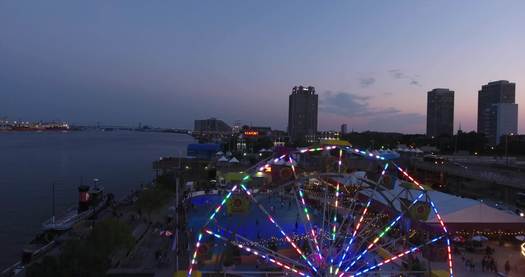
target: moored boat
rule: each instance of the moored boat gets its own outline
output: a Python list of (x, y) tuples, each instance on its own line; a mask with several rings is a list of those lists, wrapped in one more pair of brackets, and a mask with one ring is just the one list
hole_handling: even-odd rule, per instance
[(104, 187), (95, 185), (93, 187), (82, 185), (78, 187), (79, 197), (78, 207), (69, 207), (64, 213), (58, 217), (54, 215), (54, 191), (53, 194), (53, 216), (42, 224), (43, 231), (63, 231), (71, 229), (74, 225), (80, 221), (90, 217), (102, 209), (106, 203), (106, 198), (104, 195)]

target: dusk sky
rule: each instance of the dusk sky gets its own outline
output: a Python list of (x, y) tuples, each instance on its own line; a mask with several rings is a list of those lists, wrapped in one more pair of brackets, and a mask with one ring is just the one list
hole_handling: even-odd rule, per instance
[(286, 129), (289, 92), (296, 85), (315, 86), (319, 96), (319, 130), (338, 129), (341, 123), (348, 123), (349, 129), (421, 133), (425, 132), (426, 92), (434, 88), (449, 88), (455, 91), (455, 130), (461, 121), (462, 130), (475, 130), (478, 89), (489, 81), (504, 79), (517, 83), (516, 100), (519, 105), (519, 133), (525, 131), (525, 1), (493, 1), (472, 0), (430, 1), (417, 0), (409, 1), (216, 1), (6, 1), (0, 1), (0, 117), (29, 120), (63, 120), (83, 124), (103, 123), (135, 126), (139, 123), (165, 127), (193, 128), (193, 119), (216, 117), (230, 123), (237, 120), (250, 124)]

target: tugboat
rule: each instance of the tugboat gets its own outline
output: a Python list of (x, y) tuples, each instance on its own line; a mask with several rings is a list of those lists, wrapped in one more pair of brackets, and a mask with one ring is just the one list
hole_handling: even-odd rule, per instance
[(55, 216), (55, 205), (54, 184), (53, 187), (53, 214), (51, 218), (45, 221), (42, 225), (42, 229), (45, 231), (63, 231), (71, 229), (76, 223), (84, 219), (88, 218), (102, 209), (106, 203), (104, 194), (104, 187), (96, 185), (99, 181), (98, 179), (94, 179), (94, 186), (81, 185), (78, 187), (79, 197), (78, 207), (70, 207), (65, 213), (58, 217)]

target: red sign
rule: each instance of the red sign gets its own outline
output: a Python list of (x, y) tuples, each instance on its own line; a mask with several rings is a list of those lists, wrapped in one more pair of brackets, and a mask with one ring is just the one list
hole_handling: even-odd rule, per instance
[(79, 201), (83, 203), (88, 202), (89, 202), (90, 198), (90, 194), (87, 192), (80, 192), (79, 197), (80, 198)]
[(244, 131), (244, 135), (247, 136), (258, 136), (259, 134), (259, 132), (255, 130), (246, 130), (248, 131)]

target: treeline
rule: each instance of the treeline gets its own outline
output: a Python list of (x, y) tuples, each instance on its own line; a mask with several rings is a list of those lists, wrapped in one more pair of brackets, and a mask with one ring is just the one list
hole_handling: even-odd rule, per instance
[(347, 140), (357, 147), (369, 149), (376, 149), (385, 148), (394, 149), (400, 144), (414, 147), (429, 146), (434, 146), (438, 148), (442, 154), (450, 154), (462, 151), (472, 154), (489, 155), (505, 155), (505, 147), (510, 155), (525, 155), (525, 142), (520, 140), (518, 136), (509, 136), (508, 140), (502, 138), (499, 145), (492, 147), (487, 144), (487, 140), (484, 134), (478, 133), (473, 131), (469, 132), (458, 131), (458, 133), (452, 136), (443, 136), (432, 138), (425, 135), (415, 134), (387, 133), (367, 131), (359, 133), (354, 132), (343, 135), (342, 139)]
[(116, 219), (105, 219), (95, 224), (91, 232), (86, 239), (73, 239), (66, 241), (60, 252), (57, 256), (50, 255), (46, 256), (40, 261), (28, 267), (26, 276), (31, 277), (69, 277), (73, 276), (82, 277), (93, 277), (104, 276), (106, 271), (110, 268), (112, 255), (118, 251), (126, 251), (134, 245), (135, 240), (129, 225)]

